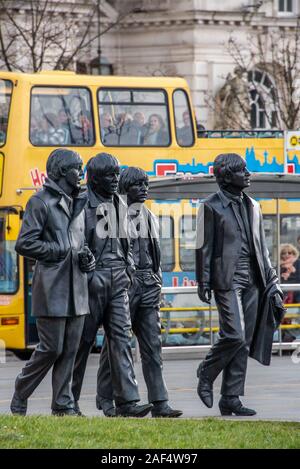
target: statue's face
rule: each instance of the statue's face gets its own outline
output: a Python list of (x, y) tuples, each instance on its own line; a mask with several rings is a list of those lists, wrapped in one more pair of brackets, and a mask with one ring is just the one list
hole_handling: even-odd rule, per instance
[(129, 203), (144, 203), (148, 196), (149, 184), (148, 180), (147, 180), (142, 179), (137, 181), (131, 185), (130, 186), (127, 191), (127, 195)]
[(80, 189), (80, 183), (82, 179), (83, 175), (83, 164), (82, 160), (78, 157), (79, 158), (74, 158), (74, 163), (71, 163), (66, 170), (64, 175), (68, 185), (74, 189)]
[(120, 168), (118, 167), (114, 167), (104, 175), (100, 177), (94, 178), (93, 179), (94, 185), (96, 192), (105, 196), (111, 196), (115, 194), (117, 192), (120, 174)]
[(250, 186), (250, 173), (245, 165), (244, 167), (239, 170), (234, 172), (232, 171), (229, 177), (230, 181), (228, 185), (236, 188), (240, 190), (242, 190), (245, 188)]

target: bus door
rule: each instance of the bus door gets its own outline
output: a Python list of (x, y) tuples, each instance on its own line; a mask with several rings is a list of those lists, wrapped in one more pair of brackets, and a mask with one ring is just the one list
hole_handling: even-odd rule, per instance
[(35, 265), (36, 261), (34, 259), (24, 258), (24, 303), (26, 323), (26, 344), (27, 346), (35, 344), (39, 341), (36, 325), (36, 321), (32, 314), (32, 279)]
[(15, 250), (15, 246), (20, 227), (20, 223), (19, 208), (13, 207), (0, 207), (0, 339), (4, 341), (7, 348), (22, 348), (24, 344), (24, 335), (23, 300), (20, 296), (19, 287), (20, 289), (19, 260)]

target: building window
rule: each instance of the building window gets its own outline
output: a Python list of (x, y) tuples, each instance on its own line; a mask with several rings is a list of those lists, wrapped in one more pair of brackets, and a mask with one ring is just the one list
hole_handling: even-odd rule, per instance
[(279, 0), (278, 5), (278, 11), (281, 13), (293, 13), (294, 11), (294, 1), (292, 0)]
[(113, 75), (113, 67), (106, 57), (101, 56), (101, 58), (97, 57), (90, 62), (90, 71), (92, 75), (103, 75), (107, 76), (109, 75)]
[(270, 77), (266, 72), (259, 70), (253, 70), (248, 73), (251, 113), (251, 127), (254, 129), (272, 129), (277, 127), (277, 113), (275, 107), (276, 98), (274, 86)]

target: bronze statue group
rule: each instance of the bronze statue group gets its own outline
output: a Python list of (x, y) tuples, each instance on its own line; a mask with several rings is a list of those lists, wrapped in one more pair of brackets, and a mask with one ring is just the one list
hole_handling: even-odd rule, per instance
[[(146, 172), (139, 168), (129, 167), (121, 171), (118, 160), (110, 154), (100, 153), (90, 159), (87, 165), (87, 190), (83, 191), (80, 184), (83, 174), (83, 163), (79, 153), (66, 149), (55, 149), (47, 160), (47, 177), (43, 188), (29, 199), (15, 249), (19, 254), (36, 260), (32, 284), (32, 313), (36, 320), (39, 342), (30, 359), (17, 377), (10, 408), (13, 414), (26, 415), (28, 399), (47, 373), (52, 367), (52, 414), (58, 416), (82, 416), (79, 403), (88, 358), (99, 327), (103, 326), (105, 334), (97, 376), (96, 407), (108, 417), (143, 417), (151, 412), (152, 417), (173, 418), (181, 416), (182, 412), (169, 406), (168, 393), (162, 372), (161, 343), (161, 328), (159, 315), (162, 278), (160, 263), (159, 232), (157, 219), (144, 204), (148, 195), (149, 182)], [(223, 376), (219, 407), (222, 415), (254, 415), (256, 411), (244, 407), (238, 397), (243, 396), (248, 354), (267, 366), (270, 362), (273, 333), (284, 315), (283, 295), (278, 284), (278, 279), (271, 265), (265, 241), (259, 204), (242, 192), (250, 183), (250, 175), (242, 158), (235, 154), (224, 154), (217, 157), (214, 163), (214, 171), (220, 190), (200, 203), (197, 221), (196, 270), (199, 298), (204, 302), (210, 302), (213, 289), (219, 314), (220, 336), (198, 368), (198, 396), (207, 407), (213, 406), (213, 382), (222, 370)], [(148, 403), (141, 405), (131, 351), (132, 331), (139, 342), (143, 374), (148, 393)]]

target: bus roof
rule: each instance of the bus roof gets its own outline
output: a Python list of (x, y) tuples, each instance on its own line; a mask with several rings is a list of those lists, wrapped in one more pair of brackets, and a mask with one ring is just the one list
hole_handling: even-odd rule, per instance
[(157, 88), (180, 87), (187, 88), (187, 82), (183, 78), (173, 77), (144, 77), (140, 76), (136, 77), (130, 76), (109, 76), (87, 75), (80, 75), (70, 71), (44, 71), (30, 74), (18, 72), (13, 72), (1, 71), (0, 76), (3, 79), (23, 81), (36, 85), (75, 85), (82, 86), (95, 85), (111, 87), (120, 87)]

